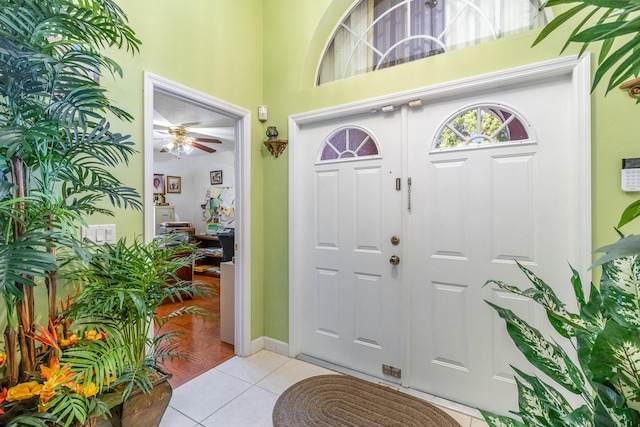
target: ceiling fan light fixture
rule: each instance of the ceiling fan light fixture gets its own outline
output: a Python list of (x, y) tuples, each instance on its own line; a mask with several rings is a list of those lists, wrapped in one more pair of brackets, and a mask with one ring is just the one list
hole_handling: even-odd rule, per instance
[(193, 150), (192, 143), (193, 139), (189, 137), (188, 132), (186, 128), (182, 126), (172, 126), (167, 129), (169, 133), (174, 136), (173, 140), (164, 146), (165, 150), (179, 159), (182, 154), (189, 155)]

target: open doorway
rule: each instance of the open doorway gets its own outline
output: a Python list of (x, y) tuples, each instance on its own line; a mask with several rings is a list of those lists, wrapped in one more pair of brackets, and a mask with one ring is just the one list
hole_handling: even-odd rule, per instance
[[(197, 263), (189, 273), (194, 279), (210, 283), (218, 292), (217, 305), (222, 298), (227, 310), (213, 312), (221, 321), (215, 325), (194, 321), (176, 327), (183, 327), (198, 350), (189, 352), (195, 356), (192, 369), (177, 368), (187, 375), (198, 370), (204, 364), (199, 355), (206, 354), (208, 359), (219, 357), (219, 363), (234, 354), (247, 356), (249, 347), (250, 303), (249, 226), (248, 197), (250, 193), (250, 167), (249, 132), (250, 112), (217, 99), (145, 72), (144, 124), (145, 136), (144, 154), (145, 158), (145, 240), (149, 241), (159, 234), (168, 232), (173, 227), (184, 228), (201, 247), (220, 247), (221, 251), (207, 251), (207, 257)], [(212, 328), (225, 329), (226, 336), (221, 344), (219, 333), (212, 333)], [(226, 292), (219, 290), (221, 282), (226, 283)], [(192, 326), (203, 330), (188, 331)], [(229, 233), (234, 237), (229, 245)], [(202, 348), (212, 349), (203, 353)], [(205, 363), (216, 363), (213, 359)]]

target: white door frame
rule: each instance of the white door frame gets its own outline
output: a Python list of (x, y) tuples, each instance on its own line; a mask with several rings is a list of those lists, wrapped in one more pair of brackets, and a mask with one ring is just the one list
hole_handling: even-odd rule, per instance
[(235, 353), (242, 357), (250, 355), (251, 341), (251, 222), (250, 214), (251, 210), (250, 198), (251, 192), (251, 112), (247, 110), (211, 96), (144, 71), (144, 196), (144, 234), (146, 242), (152, 241), (155, 232), (153, 214), (153, 194), (148, 189), (152, 188), (153, 166), (153, 96), (155, 89), (195, 103), (207, 108), (231, 117), (235, 120), (235, 185), (236, 235), (237, 249), (235, 253), (236, 262), (235, 283)]
[[(580, 198), (580, 217), (576, 218), (574, 235), (578, 236), (577, 248), (585, 249), (576, 254), (566, 254), (571, 259), (576, 260), (575, 267), (580, 273), (584, 283), (590, 283), (591, 271), (587, 269), (591, 263), (591, 193), (590, 189), (591, 175), (591, 159), (590, 60), (589, 53), (579, 57), (574, 55), (510, 69), (371, 99), (290, 116), (288, 124), (289, 144), (289, 354), (293, 358), (301, 353), (302, 315), (302, 303), (301, 290), (304, 285), (298, 278), (305, 277), (303, 271), (304, 267), (299, 260), (302, 244), (296, 240), (297, 230), (308, 225), (308, 220), (296, 214), (298, 210), (296, 195), (306, 191), (298, 177), (301, 170), (310, 166), (299, 161), (302, 128), (305, 125), (341, 117), (381, 110), (383, 107), (394, 108), (419, 100), (424, 104), (441, 99), (471, 93), (475, 91), (527, 83), (559, 76), (570, 76), (572, 82), (575, 110), (566, 114), (573, 114), (572, 121), (579, 124), (573, 135), (572, 145), (577, 151)], [(410, 325), (408, 310), (402, 324)], [(408, 297), (408, 288), (403, 288)], [(411, 280), (405, 274), (405, 280)], [(404, 339), (408, 346), (409, 340)]]

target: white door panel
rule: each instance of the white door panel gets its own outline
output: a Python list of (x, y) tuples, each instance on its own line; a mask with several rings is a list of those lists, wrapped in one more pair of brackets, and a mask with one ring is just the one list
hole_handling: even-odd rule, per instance
[[(301, 177), (308, 186), (310, 194), (299, 215), (309, 219), (303, 253), (304, 269), (302, 296), (304, 317), (301, 341), (301, 353), (376, 376), (382, 376), (382, 363), (400, 367), (403, 359), (401, 333), (401, 265), (393, 266), (388, 262), (392, 254), (402, 257), (401, 248), (390, 243), (390, 239), (401, 232), (401, 192), (395, 189), (395, 180), (400, 177), (401, 144), (400, 119), (392, 114), (385, 116), (384, 123), (374, 116), (355, 116), (324, 124), (315, 124), (304, 129), (304, 142), (309, 153), (309, 166)], [(335, 130), (345, 126), (355, 126), (367, 130), (380, 146), (379, 156), (324, 162), (318, 161), (321, 145)]]
[[(412, 259), (412, 288), (411, 387), (467, 404), (501, 412), (517, 407), (517, 395), (509, 363), (525, 368), (528, 364), (509, 339), (503, 322), (483, 300), (487, 300), (512, 309), (533, 324), (545, 329), (545, 320), (531, 302), (482, 285), (490, 278), (529, 287), (529, 283), (515, 265), (514, 259), (532, 269), (554, 287), (566, 301), (572, 292), (566, 287), (570, 274), (566, 263), (578, 250), (571, 221), (577, 217), (577, 193), (574, 180), (575, 163), (570, 148), (571, 131), (566, 113), (571, 107), (571, 84), (554, 81), (525, 88), (509, 89), (430, 105), (409, 114), (409, 173), (412, 178), (411, 236), (422, 236), (410, 241), (411, 253), (420, 259)], [(456, 112), (483, 101), (488, 104), (503, 104), (516, 111), (531, 124), (532, 141), (520, 144), (497, 144), (466, 149), (432, 150), (433, 139), (440, 125)], [(553, 98), (553, 103), (542, 102)]]

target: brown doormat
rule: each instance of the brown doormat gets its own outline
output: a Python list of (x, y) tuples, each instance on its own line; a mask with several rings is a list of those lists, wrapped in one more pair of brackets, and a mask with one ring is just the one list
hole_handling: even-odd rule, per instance
[(339, 375), (322, 375), (309, 378), (294, 384), (281, 395), (275, 405), (273, 415), (273, 423), (275, 427), (320, 427), (363, 426), (372, 427), (376, 426), (429, 427), (461, 427), (458, 423), (446, 413), (425, 401), (389, 388), (351, 377)]

